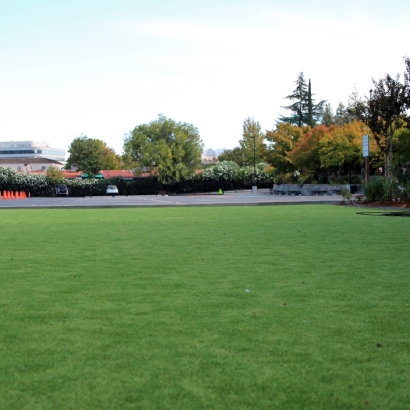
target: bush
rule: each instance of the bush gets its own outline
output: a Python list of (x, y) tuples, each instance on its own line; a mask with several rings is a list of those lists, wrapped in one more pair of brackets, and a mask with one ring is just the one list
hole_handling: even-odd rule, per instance
[(349, 189), (345, 188), (341, 191), (342, 198), (342, 202), (345, 203), (350, 203), (352, 198), (352, 194), (351, 194)]
[(285, 184), (299, 183), (298, 182), (298, 176), (293, 175), (292, 173), (288, 173), (284, 174), (285, 173), (280, 173), (274, 176), (274, 183), (278, 185)]
[(385, 199), (389, 197), (389, 193), (390, 187), (383, 177), (372, 177), (370, 181), (364, 186), (364, 192), (367, 202), (379, 201), (383, 201)]
[(11, 168), (7, 167), (0, 167), (0, 190), (24, 191), (28, 193), (32, 196), (51, 196), (53, 193), (53, 187), (50, 186), (47, 181), (45, 175), (41, 174), (30, 174), (19, 172), (17, 172)]
[(273, 182), (273, 178), (272, 173), (268, 173), (265, 169), (267, 165), (266, 163), (260, 163), (256, 164), (255, 171), (253, 166), (246, 166), (241, 168), (239, 176), (240, 180), (244, 187), (251, 187), (254, 183), (254, 179), (256, 179), (256, 184), (260, 187), (266, 187), (270, 186)]
[(237, 179), (240, 171), (240, 167), (236, 163), (232, 161), (223, 161), (215, 164), (214, 166), (204, 169), (201, 175), (203, 181), (214, 181), (235, 182)]

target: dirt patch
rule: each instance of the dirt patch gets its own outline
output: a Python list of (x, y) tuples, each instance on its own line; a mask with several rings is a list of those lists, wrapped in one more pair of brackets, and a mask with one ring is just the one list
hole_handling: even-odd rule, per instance
[(399, 200), (401, 201), (395, 200), (389, 200), (383, 201), (369, 202), (363, 203), (362, 206), (369, 207), (382, 207), (395, 208), (406, 209), (410, 209), (410, 199), (406, 199), (404, 200)]

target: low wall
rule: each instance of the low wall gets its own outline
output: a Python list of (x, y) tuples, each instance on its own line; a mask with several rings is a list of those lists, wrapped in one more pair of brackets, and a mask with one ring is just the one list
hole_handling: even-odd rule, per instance
[(301, 187), (297, 184), (279, 184), (281, 185), (274, 184), (272, 190), (273, 194), (280, 195), (303, 195), (307, 196), (320, 195), (340, 195), (341, 191), (346, 188), (349, 189), (349, 185), (318, 184), (306, 184)]

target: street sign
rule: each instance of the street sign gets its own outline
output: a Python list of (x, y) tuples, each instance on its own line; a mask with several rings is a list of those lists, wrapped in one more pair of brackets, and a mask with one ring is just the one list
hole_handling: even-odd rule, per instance
[(367, 134), (363, 136), (363, 157), (368, 157), (369, 155), (369, 138)]

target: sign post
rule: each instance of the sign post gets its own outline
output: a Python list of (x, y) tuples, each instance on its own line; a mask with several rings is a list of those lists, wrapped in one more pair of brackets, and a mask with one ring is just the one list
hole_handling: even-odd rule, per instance
[(368, 183), (369, 181), (369, 138), (367, 134), (363, 136), (363, 156), (365, 159), (365, 182)]

